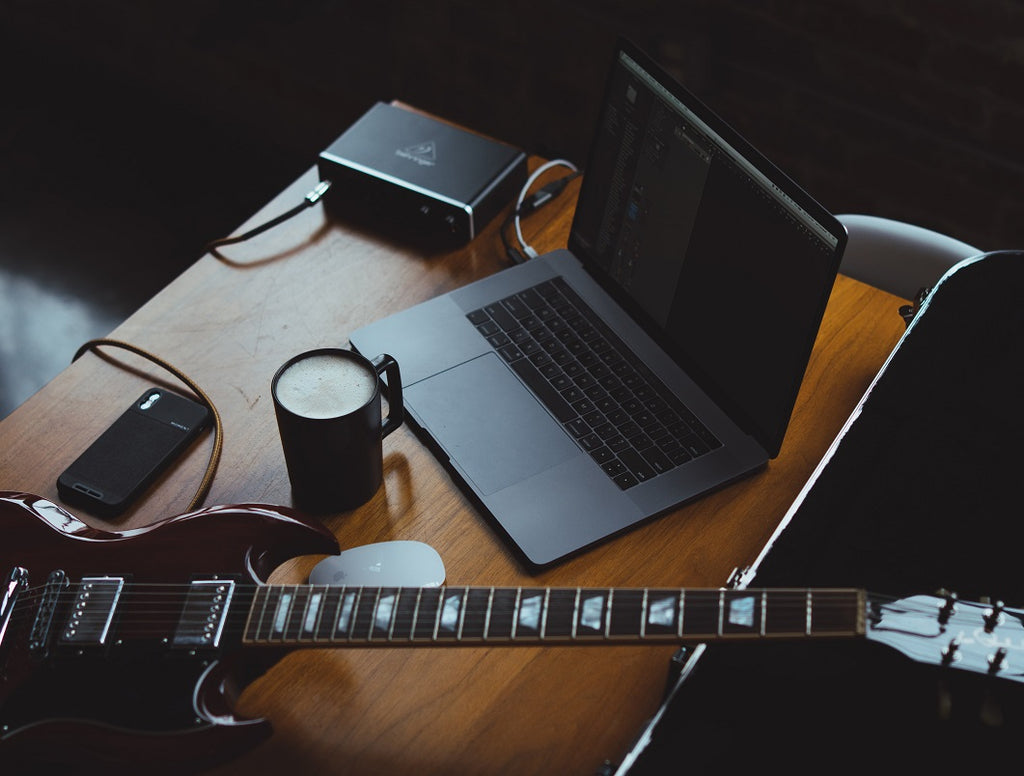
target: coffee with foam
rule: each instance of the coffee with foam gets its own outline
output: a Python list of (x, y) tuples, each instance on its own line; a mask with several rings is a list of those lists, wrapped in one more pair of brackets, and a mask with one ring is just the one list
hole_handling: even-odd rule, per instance
[(301, 359), (288, 366), (279, 376), (276, 383), (276, 394), (278, 402), (292, 413), (311, 419), (325, 419), (343, 416), (364, 406), (373, 396), (377, 388), (378, 375), (358, 362), (337, 354), (326, 354), (320, 353)]

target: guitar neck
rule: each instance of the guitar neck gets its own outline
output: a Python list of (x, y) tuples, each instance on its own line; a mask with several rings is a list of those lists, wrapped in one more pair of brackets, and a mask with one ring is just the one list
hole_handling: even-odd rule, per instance
[(250, 645), (328, 646), (333, 645), (432, 645), (630, 643), (642, 641), (704, 641), (735, 638), (857, 637), (865, 633), (866, 592), (855, 589), (778, 589), (740, 590), (700, 589), (478, 587), (404, 588), (293, 586), (260, 586), (251, 605), (243, 641)]

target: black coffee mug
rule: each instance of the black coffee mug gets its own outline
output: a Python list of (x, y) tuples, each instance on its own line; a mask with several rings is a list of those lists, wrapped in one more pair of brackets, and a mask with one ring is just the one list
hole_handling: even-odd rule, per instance
[[(349, 510), (366, 502), (377, 492), (383, 480), (382, 440), (404, 421), (401, 378), (398, 363), (389, 355), (383, 354), (371, 361), (354, 351), (337, 348), (324, 348), (299, 354), (281, 366), (272, 380), (272, 396), (295, 506), (305, 511), (319, 514)], [(388, 416), (382, 420), (380, 375), (386, 374), (388, 389)]]

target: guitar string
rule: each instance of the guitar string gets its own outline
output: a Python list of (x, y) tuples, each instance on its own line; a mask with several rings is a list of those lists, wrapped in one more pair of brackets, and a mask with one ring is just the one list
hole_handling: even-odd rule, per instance
[[(315, 645), (319, 643), (422, 643), (468, 639), (512, 639), (516, 636), (528, 636), (532, 638), (588, 641), (597, 636), (610, 640), (620, 639), (641, 642), (645, 640), (690, 643), (742, 637), (761, 637), (778, 640), (791, 639), (839, 637), (857, 634), (854, 627), (808, 634), (798, 629), (764, 633), (756, 630), (747, 634), (733, 631), (699, 630), (678, 634), (672, 627), (662, 630), (642, 629), (640, 619), (608, 629), (604, 627), (586, 630), (578, 627), (574, 633), (569, 622), (557, 629), (517, 624), (514, 629), (508, 622), (500, 628), (459, 631), (454, 628), (440, 630), (433, 612), (427, 620), (401, 619), (385, 629), (374, 627), (371, 632), (371, 622), (356, 622), (356, 627), (340, 628), (327, 627), (312, 631), (302, 630), (268, 634), (249, 634), (247, 617), (239, 617), (228, 621), (220, 632), (221, 638), (242, 639), (249, 643), (271, 645), (278, 644)], [(134, 624), (130, 629), (115, 632), (110, 642), (165, 641), (173, 645), (181, 624), (173, 616), (162, 619), (155, 619), (144, 624)], [(64, 643), (74, 646), (74, 641)]]
[[(429, 620), (437, 620), (446, 599), (457, 597), (462, 618), (482, 616), (493, 610), (492, 593), (512, 594), (518, 591), (542, 596), (548, 591), (547, 614), (576, 618), (576, 597), (604, 596), (603, 612), (610, 592), (617, 597), (651, 595), (671, 598), (683, 594), (684, 610), (692, 617), (715, 615), (719, 612), (719, 596), (723, 591), (713, 588), (647, 588), (497, 587), (475, 586), (468, 590), (488, 593), (487, 600), (473, 600), (464, 586), (425, 588), (334, 587), (299, 585), (275, 585), (266, 589), (274, 591), (337, 593), (339, 599), (349, 593), (372, 593), (365, 601), (360, 601), (353, 614), (370, 619), (360, 624), (369, 628), (378, 605), (378, 593), (386, 592), (401, 600), (402, 591), (419, 596), (429, 592)], [(118, 615), (132, 618), (130, 625), (133, 634), (150, 625), (166, 629), (171, 623), (176, 627), (188, 627), (207, 620), (206, 611), (196, 612), (194, 618), (183, 616), (183, 593), (192, 590), (190, 585), (182, 583), (133, 583), (133, 590), (123, 594), (116, 609)], [(807, 591), (800, 589), (771, 589), (770, 616), (782, 620), (793, 613), (803, 615), (807, 608)], [(840, 591), (828, 593), (822, 589), (812, 592), (813, 611), (826, 615), (830, 609), (846, 611), (859, 599), (856, 592)], [(224, 619), (225, 631), (238, 627), (244, 631), (250, 613), (261, 603), (251, 600), (248, 607), (232, 605)], [(418, 619), (415, 612), (404, 612), (393, 603), (389, 621), (391, 631), (411, 630)], [(78, 600), (78, 592), (66, 590), (57, 595), (56, 607)], [(266, 586), (245, 583), (235, 587), (241, 597)], [(35, 616), (34, 612), (19, 606), (12, 620), (21, 621)], [(30, 604), (43, 594), (45, 588), (35, 588), (24, 600)], [(936, 608), (921, 606), (919, 614), (935, 615)], [(105, 621), (110, 607), (104, 607), (95, 618)], [(756, 591), (727, 591), (730, 596), (762, 592)], [(560, 593), (567, 593), (572, 600), (560, 600)], [(288, 618), (297, 617), (297, 612), (289, 611)], [(672, 617), (679, 616), (676, 608)]]

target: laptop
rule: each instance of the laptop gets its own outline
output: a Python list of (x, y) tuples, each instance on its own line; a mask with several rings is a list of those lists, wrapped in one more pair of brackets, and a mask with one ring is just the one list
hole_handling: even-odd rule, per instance
[(440, 461), (530, 567), (546, 567), (765, 467), (779, 452), (846, 242), (845, 229), (835, 218), (633, 44), (618, 41), (566, 249), (539, 256), (361, 328), (350, 336), (352, 347), (370, 357), (389, 352), (400, 363), (407, 417)]

